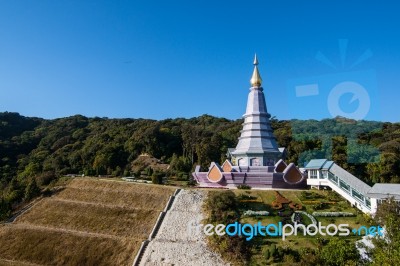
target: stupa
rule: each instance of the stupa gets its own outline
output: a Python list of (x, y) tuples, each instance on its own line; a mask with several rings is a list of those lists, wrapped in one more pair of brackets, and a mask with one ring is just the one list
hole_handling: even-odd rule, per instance
[(251, 86), (247, 102), (247, 107), (244, 116), (243, 128), (236, 147), (228, 149), (227, 154), (228, 159), (221, 165), (215, 162), (212, 162), (207, 172), (201, 172), (198, 165), (192, 175), (200, 187), (219, 187), (234, 188), (240, 185), (247, 185), (253, 188), (301, 188), (306, 186), (306, 174), (304, 173), (292, 163), (288, 165), (284, 162), (286, 150), (283, 148), (278, 148), (277, 142), (272, 130), (270, 119), (271, 115), (267, 112), (267, 108), (264, 94), (262, 86), (262, 79), (258, 69), (258, 60), (256, 55), (253, 62), (254, 68), (252, 76), (250, 80)]

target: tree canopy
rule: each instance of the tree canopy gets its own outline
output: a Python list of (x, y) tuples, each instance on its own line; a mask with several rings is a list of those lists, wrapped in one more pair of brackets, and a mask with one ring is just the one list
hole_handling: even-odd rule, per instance
[[(22, 116), (17, 113), (4, 112), (0, 114), (0, 197), (3, 203), (2, 208), (24, 200), (27, 189), (35, 195), (35, 185), (32, 180), (34, 178), (37, 186), (41, 187), (45, 186), (60, 176), (68, 174), (103, 175), (113, 175), (118, 176), (127, 175), (137, 170), (133, 164), (140, 154), (147, 153), (170, 165), (170, 171), (190, 173), (198, 163), (205, 170), (212, 161), (221, 162), (225, 159), (227, 149), (236, 146), (243, 120), (231, 120), (205, 115), (188, 119), (182, 118), (160, 120), (140, 119), (126, 119), (90, 118), (79, 115), (51, 120)], [(400, 182), (400, 124), (369, 121), (356, 121), (342, 118), (319, 120), (279, 120), (272, 117), (271, 122), (279, 146), (287, 148), (288, 154), (287, 162), (294, 162), (302, 167), (309, 159), (322, 158), (333, 159), (341, 166), (368, 183), (383, 182)]]

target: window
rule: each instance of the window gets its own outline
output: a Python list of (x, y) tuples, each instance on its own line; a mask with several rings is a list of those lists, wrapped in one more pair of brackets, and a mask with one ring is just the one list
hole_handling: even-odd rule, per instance
[(328, 171), (324, 170), (322, 170), (321, 173), (321, 178), (325, 179), (328, 178)]
[(364, 201), (364, 196), (360, 193), (357, 191), (353, 189), (352, 190), (352, 196), (361, 201)]
[(318, 177), (318, 170), (310, 170), (310, 178), (313, 179), (317, 179)]
[(238, 158), (238, 165), (241, 166), (247, 166), (248, 165), (247, 161), (248, 160), (244, 158), (240, 158), (239, 160)]
[(338, 182), (338, 177), (333, 174), (329, 172), (328, 175), (328, 179), (334, 183), (337, 184)]
[(371, 204), (370, 200), (366, 198), (365, 201), (367, 207), (371, 208)]
[(250, 165), (253, 166), (260, 166), (260, 159), (258, 158), (253, 158), (251, 159), (250, 160)]
[(339, 183), (339, 187), (349, 193), (350, 191), (350, 186), (346, 183), (344, 181), (340, 180)]

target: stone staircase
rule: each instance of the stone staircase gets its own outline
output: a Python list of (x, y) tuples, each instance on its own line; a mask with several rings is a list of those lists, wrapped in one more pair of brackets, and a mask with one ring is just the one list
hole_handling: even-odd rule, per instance
[(182, 189), (176, 189), (176, 190), (172, 196), (171, 195), (163, 211), (161, 212), (160, 213), (155, 225), (154, 226), (152, 231), (149, 236), (149, 238), (142, 242), (141, 246), (136, 256), (132, 265), (133, 266), (138, 266), (140, 265), (146, 250), (150, 242), (151, 241), (157, 236), (166, 214), (170, 209), (175, 199), (175, 198), (181, 190)]

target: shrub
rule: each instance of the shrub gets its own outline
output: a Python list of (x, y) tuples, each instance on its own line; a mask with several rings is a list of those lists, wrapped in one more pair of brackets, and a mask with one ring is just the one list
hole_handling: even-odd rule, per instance
[(218, 223), (229, 222), (233, 222), (235, 218), (237, 218), (236, 212), (238, 204), (236, 198), (235, 194), (231, 191), (213, 191), (209, 193), (209, 197), (207, 198), (206, 203), (207, 208), (210, 212), (210, 216), (209, 218), (211, 223), (217, 222)]
[(198, 183), (193, 179), (195, 178), (190, 177), (188, 181), (186, 183), (187, 186), (194, 186)]
[(359, 258), (359, 253), (354, 243), (352, 243), (340, 238), (331, 238), (329, 242), (321, 249), (319, 256), (324, 265), (330, 266), (339, 265), (356, 265)]
[(154, 184), (160, 184), (164, 183), (162, 181), (162, 176), (163, 176), (162, 174), (158, 174), (154, 173), (151, 177), (153, 185)]
[(287, 264), (291, 264), (296, 262), (296, 259), (294, 255), (292, 254), (285, 254), (283, 257), (283, 261)]
[[(297, 211), (294, 213), (300, 213), (306, 216), (310, 219), (313, 224), (317, 224), (317, 221), (314, 216), (306, 212), (302, 211)], [(293, 218), (295, 217), (293, 216), (292, 216)]]
[(284, 225), (287, 224), (292, 224), (292, 221), (290, 217), (283, 217), (280, 222)]
[(183, 172), (179, 172), (176, 176), (176, 179), (179, 181), (187, 181), (189, 180), (189, 176), (188, 174)]
[(182, 172), (188, 172), (191, 170), (192, 166), (192, 164), (189, 158), (182, 156), (179, 157), (175, 154), (173, 154), (173, 155), (170, 162), (170, 168), (175, 171)]
[(329, 201), (341, 201), (342, 199), (340, 195), (333, 191), (329, 191), (328, 197), (327, 197)]
[(237, 188), (240, 189), (246, 190), (251, 189), (251, 186), (244, 184), (240, 185), (238, 185)]
[(270, 253), (272, 257), (274, 257), (276, 253), (276, 245), (274, 244), (272, 244), (270, 248)]
[(274, 257), (274, 261), (279, 262), (277, 261), (282, 261), (284, 255), (284, 251), (282, 247), (278, 247), (276, 250), (275, 254), (277, 254)]
[(307, 199), (308, 197), (308, 192), (304, 191), (302, 191), (300, 195), (300, 199), (303, 200)]
[(145, 171), (145, 174), (148, 176), (152, 176), (153, 172), (153, 169), (151, 167), (147, 167)]
[(289, 204), (289, 207), (295, 211), (296, 210), (300, 210), (302, 209), (302, 205), (300, 203), (296, 203), (292, 202)]
[(246, 201), (255, 202), (257, 201), (257, 197), (250, 195), (240, 194), (237, 198), (241, 201)]
[(267, 248), (264, 254), (266, 260), (268, 261), (270, 258), (270, 250), (268, 249)]
[(244, 212), (243, 215), (244, 216), (268, 216), (269, 214), (269, 212), (267, 211), (258, 211), (248, 210)]
[(35, 178), (31, 178), (31, 179), (28, 184), (25, 190), (25, 199), (27, 200), (31, 200), (31, 199), (40, 195), (41, 191), (36, 182)]
[(300, 195), (300, 199), (303, 200), (310, 200), (317, 199), (321, 198), (321, 194), (320, 196), (318, 193), (311, 191), (302, 191)]
[(36, 177), (37, 181), (37, 183), (41, 186), (45, 186), (50, 184), (50, 182), (56, 179), (56, 176), (54, 171), (46, 171)]
[[(205, 205), (209, 212), (208, 222), (214, 224), (234, 222), (238, 217), (237, 213), (238, 211), (238, 203), (235, 194), (231, 191), (211, 191), (205, 203)], [(213, 235), (209, 239), (212, 246), (227, 259), (236, 263), (233, 264), (247, 264), (247, 262), (251, 253), (249, 244), (244, 237), (238, 236), (231, 237), (226, 235), (220, 236)]]
[(294, 213), (293, 212), (292, 210), (288, 210), (284, 211), (280, 211), (278, 212), (278, 216), (283, 217), (292, 217), (290, 216)]
[(348, 217), (355, 216), (355, 214), (348, 212), (313, 212), (312, 215), (316, 217)]
[(313, 205), (314, 204), (318, 204), (321, 202), (319, 201), (312, 201), (308, 200), (306, 201), (302, 201), (303, 204), (308, 204)]
[(323, 202), (319, 202), (319, 203), (314, 205), (314, 209), (316, 210), (320, 210), (325, 208), (326, 206), (327, 205)]
[(5, 199), (1, 198), (0, 199), (0, 220), (7, 218), (11, 213), (11, 205)]

